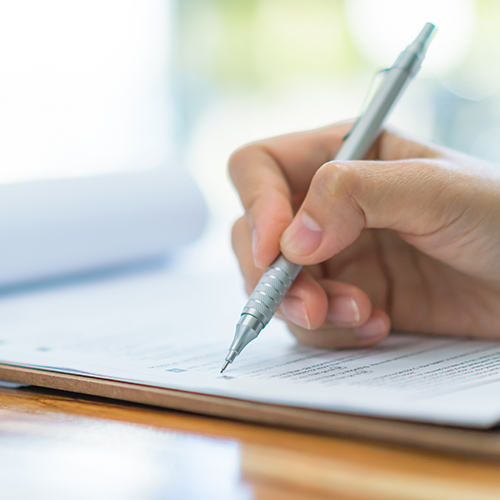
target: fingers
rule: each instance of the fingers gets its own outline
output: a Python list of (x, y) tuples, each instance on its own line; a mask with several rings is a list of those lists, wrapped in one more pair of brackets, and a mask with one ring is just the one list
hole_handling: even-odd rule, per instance
[(367, 347), (376, 344), (386, 337), (390, 329), (390, 321), (386, 313), (380, 309), (374, 309), (366, 322), (362, 326), (355, 328), (350, 328), (344, 327), (334, 328), (326, 326), (322, 328), (312, 331), (306, 330), (292, 323), (288, 324), (290, 330), (297, 339), (302, 343), (317, 347), (333, 349)]
[[(325, 321), (328, 305), (328, 298), (323, 288), (309, 272), (301, 272), (287, 294), (281, 306), (280, 311), (282, 317), (286, 316), (297, 324), (306, 329), (313, 329), (322, 325)], [(262, 274), (262, 270), (258, 269), (254, 264), (250, 248), (250, 230), (246, 218), (242, 217), (234, 224), (232, 236), (233, 249), (238, 259), (241, 271), (245, 280), (246, 290), (249, 295), (256, 285)]]
[[(283, 301), (278, 311), (277, 316), (287, 321), (292, 332), (303, 342), (324, 347), (350, 347), (370, 345), (379, 341), (387, 335), (390, 327), (390, 321), (386, 314), (379, 309), (373, 310), (371, 302), (365, 292), (350, 284), (319, 278), (319, 269), (311, 268), (301, 272)], [(241, 217), (233, 227), (233, 248), (238, 258), (242, 273), (245, 279), (247, 291), (249, 295), (262, 275), (262, 271), (255, 267), (249, 247), (251, 236), (246, 217)]]
[(366, 323), (371, 315), (372, 311), (372, 305), (370, 300), (364, 291), (353, 285), (327, 279), (323, 279), (318, 281), (327, 295), (328, 305), (325, 324), (334, 325), (340, 327), (347, 327), (351, 328), (358, 327)]
[(292, 134), (255, 143), (236, 151), (230, 158), (228, 167), (230, 176), (238, 192), (245, 210), (252, 237), (252, 246), (255, 266), (261, 269), (266, 268), (279, 253), (279, 237), (293, 219), (294, 206), (301, 202), (307, 191), (311, 179), (318, 168), (332, 158), (350, 127), (350, 124), (317, 131)]
[[(291, 222), (294, 213), (306, 195), (311, 181), (320, 167), (334, 158), (352, 124), (344, 123), (317, 130), (276, 137), (251, 144), (236, 151), (230, 158), (228, 168), (230, 176), (239, 194), (248, 219), (252, 241), (253, 256), (256, 267), (264, 269), (276, 258), (280, 250), (279, 238)], [(427, 157), (436, 157), (440, 154), (430, 147), (391, 132), (384, 132), (368, 156), (387, 161), (404, 158)]]
[(263, 189), (270, 187), (282, 193), (295, 193), (306, 192), (310, 180), (321, 165), (333, 159), (351, 125), (343, 124), (318, 130), (296, 133), (259, 141), (239, 149), (232, 154), (228, 164), (229, 174), (231, 179), (239, 193), (245, 210), (250, 208)]
[(309, 265), (325, 261), (353, 243), (364, 228), (385, 228), (395, 230), (415, 245), (415, 236), (423, 240), (424, 236), (434, 234), (456, 221), (470, 202), (463, 194), (467, 192), (466, 184), (468, 180), (464, 175), (451, 171), (444, 160), (421, 160), (384, 161), (330, 162), (322, 166), (313, 178), (307, 195), (295, 219), (281, 236), (281, 250), (291, 261), (304, 265)]
[[(453, 219), (448, 211), (441, 210), (443, 203), (436, 202), (442, 193), (441, 189), (445, 184), (446, 168), (439, 168), (441, 153), (430, 147), (389, 132), (383, 134), (367, 157), (381, 161), (350, 162), (346, 163), (331, 162), (352, 124), (342, 124), (333, 127), (275, 138), (252, 144), (235, 152), (229, 161), (229, 172), (247, 214), (234, 225), (233, 246), (250, 293), (263, 271), (277, 256), (281, 250), (291, 261), (308, 266), (307, 271), (301, 272), (279, 310), (279, 314), (290, 322), (291, 328), (297, 335), (304, 337), (306, 331), (317, 330), (301, 340), (327, 347), (366, 345), (376, 342), (388, 334), (390, 323), (387, 313), (373, 307), (368, 296), (354, 286), (343, 283), (322, 280), (322, 268), (314, 265), (325, 261), (353, 243), (364, 228), (386, 227), (407, 235), (428, 233)], [(432, 206), (433, 210), (423, 213), (414, 208)], [(424, 160), (410, 160), (416, 157), (434, 158), (432, 162)]]
[[(387, 336), (390, 330), (390, 320), (386, 312), (378, 308), (373, 309), (368, 296), (361, 290), (353, 285), (327, 280), (320, 280), (319, 283), (322, 287), (327, 297), (327, 305), (325, 321), (314, 329), (305, 327), (303, 323), (295, 320), (299, 312), (293, 310), (296, 304), (281, 308), (282, 318), (286, 321), (291, 332), (303, 343), (317, 347), (330, 348), (343, 348), (366, 347), (379, 342)], [(282, 304), (285, 305), (287, 298)], [(320, 318), (315, 318), (318, 322)]]

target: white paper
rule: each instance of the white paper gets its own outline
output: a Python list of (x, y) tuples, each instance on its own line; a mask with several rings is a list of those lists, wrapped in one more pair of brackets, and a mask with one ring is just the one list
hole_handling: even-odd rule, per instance
[(198, 236), (205, 222), (206, 208), (201, 193), (193, 180), (185, 170), (172, 166), (136, 172), (128, 172), (90, 177), (59, 179), (0, 185), (0, 288), (34, 281), (116, 267), (164, 257), (167, 253)]
[(295, 342), (279, 320), (274, 320), (221, 376), (220, 370), (245, 298), (238, 278), (212, 275), (198, 276), (161, 272), (150, 272), (42, 291), (1, 297), (0, 302), (0, 362), (49, 368), (54, 370), (89, 374), (93, 376), (284, 405), (481, 428), (491, 426), (500, 420), (500, 342), (402, 334), (393, 334), (378, 346), (367, 349), (331, 351), (306, 347)]

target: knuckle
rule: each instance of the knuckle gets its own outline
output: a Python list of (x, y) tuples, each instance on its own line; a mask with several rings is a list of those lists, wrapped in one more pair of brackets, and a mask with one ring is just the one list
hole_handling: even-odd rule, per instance
[[(352, 235), (350, 231), (359, 225), (359, 230), (366, 225), (366, 214), (359, 200), (363, 198), (363, 175), (359, 168), (357, 168), (356, 163), (344, 163), (332, 161), (325, 164), (318, 170), (313, 181), (313, 188), (315, 197), (322, 200), (328, 204), (331, 208), (335, 208), (338, 220), (350, 221), (350, 230), (346, 234)], [(339, 233), (337, 234), (339, 245), (342, 240)], [(351, 225), (355, 222), (355, 226)]]
[(360, 182), (360, 176), (354, 167), (349, 164), (332, 161), (325, 164), (317, 171), (314, 180), (317, 189), (329, 196), (337, 197), (343, 195), (349, 195), (355, 191)]
[(257, 148), (256, 144), (249, 144), (240, 147), (233, 152), (228, 159), (227, 168), (230, 178), (234, 181), (235, 176), (249, 163), (249, 159), (253, 156)]

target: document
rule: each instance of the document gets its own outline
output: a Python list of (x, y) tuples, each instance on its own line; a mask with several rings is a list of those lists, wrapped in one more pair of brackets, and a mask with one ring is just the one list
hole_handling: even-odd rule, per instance
[(0, 285), (0, 290), (21, 284), (133, 265), (163, 258), (169, 253), (198, 236), (204, 225), (206, 217), (206, 207), (200, 191), (188, 172), (175, 165), (165, 167), (84, 177), (49, 179), (0, 185)]
[(0, 363), (89, 376), (99, 378), (270, 404), (476, 428), (488, 428), (500, 422), (500, 342), (400, 333), (391, 333), (387, 339), (372, 348), (331, 351), (301, 345), (290, 335), (281, 321), (275, 318), (222, 375), (220, 370), (245, 298), (242, 284), (237, 276), (203, 275), (152, 270), (94, 282), (84, 282), (53, 289), (0, 297)]

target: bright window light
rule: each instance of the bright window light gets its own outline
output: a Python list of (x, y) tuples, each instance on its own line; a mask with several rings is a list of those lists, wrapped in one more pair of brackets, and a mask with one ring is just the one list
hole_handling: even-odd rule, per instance
[(171, 104), (169, 100), (170, 2), (161, 0), (71, 0), (25, 0), (21, 2), (7, 1), (0, 3), (0, 64), (2, 74), (0, 88), (0, 183), (51, 177), (66, 177), (157, 167), (167, 164), (171, 151)]
[(455, 69), (466, 56), (474, 33), (476, 13), (474, 0), (422, 0), (409, 2), (398, 0), (345, 0), (345, 5), (348, 27), (361, 51), (370, 61), (382, 67), (391, 64), (403, 46), (408, 45), (419, 32), (427, 21), (437, 25), (438, 32), (427, 55), (424, 70), (442, 75)]

